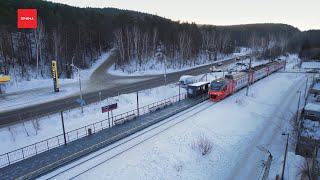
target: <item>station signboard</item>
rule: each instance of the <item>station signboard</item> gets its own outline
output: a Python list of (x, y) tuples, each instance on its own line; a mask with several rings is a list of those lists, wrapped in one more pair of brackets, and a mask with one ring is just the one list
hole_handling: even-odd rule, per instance
[(114, 104), (113, 104), (102, 107), (102, 113), (108, 112), (118, 108), (117, 103), (116, 103)]

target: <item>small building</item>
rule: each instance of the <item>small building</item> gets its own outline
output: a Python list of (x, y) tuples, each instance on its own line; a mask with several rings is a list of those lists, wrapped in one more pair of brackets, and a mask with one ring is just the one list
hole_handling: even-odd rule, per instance
[(320, 83), (315, 83), (313, 87), (309, 89), (311, 90), (309, 91), (311, 94), (315, 94), (315, 96), (318, 95), (320, 95)]
[(304, 108), (303, 115), (304, 119), (309, 119), (315, 121), (320, 121), (320, 104), (316, 103), (308, 103)]
[(190, 84), (188, 85), (187, 90), (188, 97), (196, 97), (202, 94), (206, 94), (206, 95), (208, 94), (209, 84), (211, 83), (207, 82), (196, 82), (198, 83)]

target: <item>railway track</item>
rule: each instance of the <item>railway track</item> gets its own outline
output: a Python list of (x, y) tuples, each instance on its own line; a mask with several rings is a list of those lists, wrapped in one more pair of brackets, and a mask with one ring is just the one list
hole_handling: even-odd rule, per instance
[[(74, 179), (111, 160), (137, 146), (152, 138), (169, 129), (181, 123), (191, 117), (196, 115), (214, 105), (216, 103), (207, 100), (195, 106), (177, 114), (163, 121), (141, 131), (118, 142), (94, 153), (68, 165), (64, 168), (58, 167), (55, 171), (43, 176), (38, 179), (50, 179), (61, 178)], [(116, 150), (122, 148), (124, 149), (120, 151)], [(84, 168), (86, 170), (80, 170)], [(58, 169), (61, 168), (61, 170)]]

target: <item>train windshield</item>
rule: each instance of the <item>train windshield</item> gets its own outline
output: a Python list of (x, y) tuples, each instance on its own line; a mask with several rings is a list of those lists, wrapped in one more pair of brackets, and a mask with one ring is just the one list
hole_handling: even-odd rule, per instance
[(220, 91), (226, 86), (226, 82), (224, 81), (212, 81), (210, 87), (211, 90), (214, 91)]

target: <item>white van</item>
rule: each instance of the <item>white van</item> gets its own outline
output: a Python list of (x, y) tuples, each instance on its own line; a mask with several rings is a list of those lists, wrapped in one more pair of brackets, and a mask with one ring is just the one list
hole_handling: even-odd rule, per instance
[(180, 87), (184, 88), (188, 88), (186, 87), (190, 84), (193, 84), (195, 81), (195, 77), (190, 75), (184, 75), (180, 77), (179, 82)]

